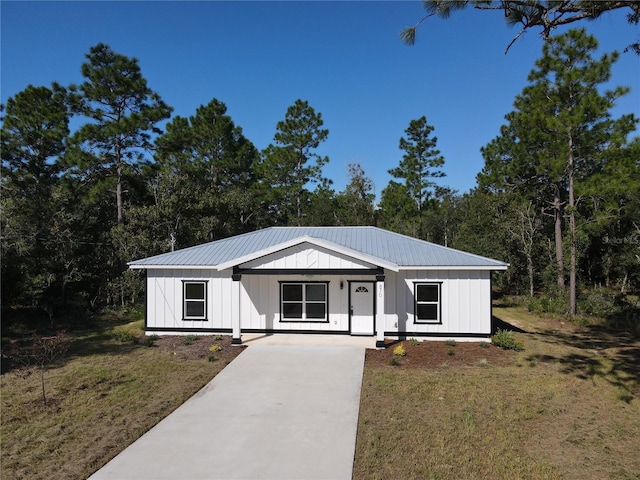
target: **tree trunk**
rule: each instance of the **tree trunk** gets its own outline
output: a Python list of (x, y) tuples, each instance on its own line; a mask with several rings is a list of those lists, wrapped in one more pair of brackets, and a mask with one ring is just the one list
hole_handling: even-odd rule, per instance
[(570, 316), (574, 316), (576, 313), (576, 265), (577, 261), (576, 242), (575, 202), (574, 193), (574, 170), (573, 139), (570, 133), (569, 138), (569, 156), (568, 161), (569, 199), (569, 217), (570, 239), (570, 263), (569, 310)]
[(560, 196), (560, 188), (556, 184), (555, 189), (553, 206), (554, 210), (555, 224), (554, 228), (555, 240), (556, 262), (557, 272), (557, 285), (559, 289), (563, 290), (565, 289), (564, 270), (563, 245), (562, 232), (562, 204)]

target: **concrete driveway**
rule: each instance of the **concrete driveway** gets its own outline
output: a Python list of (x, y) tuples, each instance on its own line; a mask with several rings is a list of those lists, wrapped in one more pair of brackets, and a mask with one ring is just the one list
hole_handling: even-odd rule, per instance
[(365, 349), (361, 347), (316, 345), (266, 345), (255, 342), (244, 351), (199, 392), (92, 476), (90, 480), (197, 479), (231, 479), (326, 480), (351, 479), (352, 473)]

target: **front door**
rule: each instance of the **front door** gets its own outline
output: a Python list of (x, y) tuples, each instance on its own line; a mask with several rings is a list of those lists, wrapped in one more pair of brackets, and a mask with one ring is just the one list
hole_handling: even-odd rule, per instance
[(351, 334), (356, 335), (374, 335), (374, 298), (375, 282), (350, 282), (350, 306), (351, 328)]

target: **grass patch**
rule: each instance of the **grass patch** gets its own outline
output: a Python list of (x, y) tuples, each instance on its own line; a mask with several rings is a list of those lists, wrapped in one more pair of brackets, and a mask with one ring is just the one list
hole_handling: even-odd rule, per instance
[(497, 329), (497, 332), (492, 337), (492, 343), (497, 346), (504, 349), (511, 350), (520, 351), (524, 349), (523, 343), (515, 339), (514, 335), (512, 331), (506, 330)]
[[(640, 343), (621, 337), (585, 337), (576, 331), (552, 333), (545, 327), (541, 333), (517, 333), (527, 344), (527, 351), (509, 351), (511, 362), (504, 365), (490, 365), (483, 357), (487, 350), (478, 351), (479, 360), (471, 367), (437, 365), (409, 369), (395, 368), (379, 363), (365, 363), (353, 480), (381, 480), (393, 478), (450, 480), (464, 478), (573, 479), (595, 480), (604, 478), (637, 479), (640, 471), (640, 458), (637, 453), (640, 430), (640, 398), (638, 358)], [(521, 325), (535, 326), (533, 315), (527, 311)]]
[[(120, 332), (134, 331), (139, 322), (107, 328), (101, 327), (72, 335), (73, 341), (67, 356), (53, 368), (47, 371), (47, 406), (42, 405), (38, 374), (24, 377), (14, 370), (0, 376), (2, 440), (0, 478), (23, 479), (85, 479), (209, 382), (228, 363), (221, 361), (209, 363), (206, 358), (188, 360), (168, 353), (159, 348), (147, 348), (127, 340), (123, 343)], [(241, 349), (224, 349), (230, 353), (240, 353)]]

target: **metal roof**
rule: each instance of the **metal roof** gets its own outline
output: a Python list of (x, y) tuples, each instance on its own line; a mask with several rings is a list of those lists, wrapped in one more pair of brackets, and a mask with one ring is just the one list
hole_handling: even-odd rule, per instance
[(214, 268), (222, 264), (226, 268), (246, 262), (248, 258), (258, 258), (278, 250), (295, 244), (297, 240), (301, 243), (310, 238), (322, 241), (322, 245), (328, 247), (335, 246), (336, 251), (348, 251), (358, 252), (370, 259), (378, 259), (384, 266), (397, 265), (398, 269), (457, 268), (467, 267), (471, 269), (492, 270), (503, 270), (509, 267), (507, 263), (446, 247), (374, 227), (272, 227), (180, 250), (129, 262), (131, 268), (152, 268), (181, 267)]

